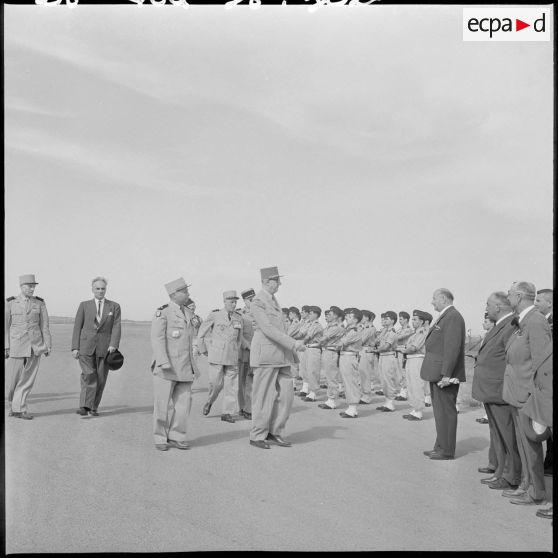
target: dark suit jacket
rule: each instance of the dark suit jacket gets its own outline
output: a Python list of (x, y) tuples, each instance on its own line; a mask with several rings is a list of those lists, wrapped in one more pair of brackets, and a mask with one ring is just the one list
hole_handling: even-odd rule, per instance
[(90, 356), (95, 354), (99, 357), (104, 357), (108, 352), (108, 347), (112, 346), (118, 349), (121, 335), (121, 310), (118, 303), (105, 299), (103, 307), (103, 312), (98, 329), (95, 324), (96, 310), (96, 303), (91, 299), (80, 303), (77, 312), (74, 324), (72, 340), (72, 350), (78, 350), (80, 354)]
[(552, 338), (549, 325), (546, 319), (536, 308), (532, 308), (525, 316), (520, 325), (509, 339), (506, 348), (506, 367), (504, 376), (503, 399), (508, 403), (518, 408), (522, 407), (533, 387), (534, 370), (533, 365), (541, 355)]
[(513, 313), (488, 331), (480, 348), (478, 353), (474, 372), (472, 388), (472, 397), (477, 400), (485, 403), (506, 404), (502, 397), (504, 375), (506, 364), (505, 348), (508, 340), (516, 328), (511, 324), (513, 317)]
[(422, 379), (431, 382), (438, 382), (443, 377), (456, 378), (461, 382), (465, 382), (465, 339), (466, 335), (464, 318), (452, 305), (442, 315), (439, 319), (430, 329), (426, 337), (425, 350), (425, 355), (420, 374)]
[(521, 411), (535, 421), (551, 428), (553, 427), (553, 365), (552, 361), (553, 349), (553, 345), (551, 341), (539, 357), (534, 364), (535, 375), (534, 376), (534, 387)]

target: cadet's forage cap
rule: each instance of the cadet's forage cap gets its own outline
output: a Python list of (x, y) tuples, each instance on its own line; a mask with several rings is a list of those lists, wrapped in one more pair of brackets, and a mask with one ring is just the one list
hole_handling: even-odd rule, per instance
[(297, 307), (291, 306), (289, 309), (289, 311), (295, 313), (299, 313), (299, 309)]
[(255, 297), (255, 293), (254, 289), (247, 289), (243, 291), (242, 290), (241, 295), (242, 299), (247, 299), (253, 297)]
[(397, 314), (393, 311), (389, 311), (385, 312), (385, 318), (391, 318), (395, 324), (396, 320), (397, 322)]
[(343, 310), (342, 310), (337, 306), (331, 306), (330, 309), (330, 311), (334, 313), (337, 317), (341, 318), (345, 317), (344, 316)]
[(306, 305), (303, 305), (301, 308), (302, 311), (309, 312), (310, 310), (310, 306)]
[(415, 316), (424, 321), (427, 319), (426, 313), (423, 311), (415, 309), (412, 314), (414, 316)]
[(400, 313), (399, 311), (399, 316), (404, 318), (405, 319), (409, 320), (410, 319), (410, 315), (405, 311), (401, 311)]
[(322, 312), (321, 308), (317, 306), (310, 306), (310, 312), (316, 313), (315, 314), (319, 317), (320, 317)]
[(260, 269), (262, 283), (270, 279), (276, 279), (284, 276), (280, 275), (279, 276), (278, 268), (276, 267), (271, 267), (267, 268), (264, 268)]
[(373, 322), (376, 317), (375, 313), (371, 311), (370, 310), (371, 318), (370, 316), (370, 321)]
[(186, 284), (185, 279), (181, 277), (164, 285), (166, 290), (169, 295), (176, 293), (178, 291), (191, 286), (191, 285)]
[(362, 319), (363, 314), (359, 309), (355, 308), (349, 308), (350, 312), (349, 313), (353, 314), (357, 320), (357, 322), (360, 322)]
[(19, 283), (20, 285), (29, 284), (34, 284), (34, 285), (38, 284), (35, 279), (35, 275), (33, 274), (27, 274), (19, 277)]
[(287, 315), (288, 317), (289, 312), (289, 308), (285, 307), (283, 307), (282, 310), (283, 314)]
[(372, 312), (368, 310), (363, 310), (365, 309), (361, 310), (363, 316), (368, 317), (369, 320), (372, 321)]
[(232, 299), (238, 300), (239, 298), (237, 295), (236, 290), (231, 290), (223, 292), (223, 300)]
[(423, 311), (424, 317), (425, 315), (425, 320), (430, 322), (431, 323), (433, 319), (433, 317), (430, 313), (425, 311), (424, 313)]
[(385, 313), (381, 313), (381, 315), (380, 315), (382, 319), (386, 317), (386, 313), (384, 312)]

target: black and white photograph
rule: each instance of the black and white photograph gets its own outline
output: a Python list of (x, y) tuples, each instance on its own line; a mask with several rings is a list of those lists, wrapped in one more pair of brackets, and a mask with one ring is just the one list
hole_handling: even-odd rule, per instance
[(108, 3), (80, 0), (3, 2), (4, 124), (4, 283), (5, 287), (4, 550), (6, 554), (233, 551), (318, 552), (553, 551), (554, 11), (553, 4), (402, 4), (352, 0), (277, 1), (237, 0), (212, 5), (178, 0), (130, 0)]

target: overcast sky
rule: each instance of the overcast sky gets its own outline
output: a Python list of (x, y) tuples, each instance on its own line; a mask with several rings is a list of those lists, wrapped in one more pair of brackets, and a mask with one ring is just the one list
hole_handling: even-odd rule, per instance
[(19, 293), (18, 275), (35, 272), (39, 284), (35, 293), (45, 299), (50, 315), (73, 316), (80, 301), (91, 297), (90, 280), (98, 274), (109, 278), (107, 297), (121, 303), (124, 319), (148, 320), (167, 297), (163, 284), (184, 275), (201, 316), (222, 305), (222, 291), (259, 287), (259, 268), (276, 265), (285, 276), (277, 297), (282, 305), (356, 306), (374, 311), (431, 309), (432, 290), (447, 286), (473, 332), (480, 331), (487, 295), (521, 279), (534, 282), (537, 288), (552, 287), (553, 181), (553, 93), (552, 42), (463, 42), (461, 6), (414, 6), (324, 7), (311, 13), (306, 6), (225, 9), (221, 6), (163, 7), (130, 5), (116, 6), (5, 6), (5, 268), (6, 296)]

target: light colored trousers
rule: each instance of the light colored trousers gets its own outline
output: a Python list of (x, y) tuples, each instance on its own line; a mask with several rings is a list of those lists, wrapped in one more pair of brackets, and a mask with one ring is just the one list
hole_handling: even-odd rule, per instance
[(424, 358), (424, 355), (407, 355), (406, 368), (405, 366), (406, 382), (408, 393), (408, 401), (415, 411), (422, 411), (425, 407), (425, 389), (424, 385), (426, 382), (420, 378), (420, 372)]
[(358, 368), (360, 384), (361, 396), (360, 398), (368, 403), (370, 403), (372, 399), (372, 384), (373, 362), (373, 352), (367, 352), (363, 350), (361, 353)]
[(322, 365), (327, 383), (327, 395), (328, 399), (335, 400), (339, 393), (339, 386), (342, 381), (338, 365), (338, 353), (334, 351), (323, 349), (321, 356)]
[(154, 439), (154, 444), (164, 444), (169, 440), (180, 442), (186, 441), (186, 435), (191, 404), (191, 396), (192, 382), (179, 382), (171, 380), (167, 380), (155, 375), (153, 376), (154, 398), (153, 427)]
[(321, 348), (307, 348), (305, 352), (306, 356), (306, 361), (305, 366), (308, 379), (308, 392), (312, 392), (316, 393), (319, 388), (321, 361)]
[(398, 384), (399, 391), (407, 389), (407, 380), (405, 370), (407, 364), (405, 364), (405, 368), (403, 367), (404, 357), (403, 353), (398, 352), (396, 357), (397, 361), (397, 365), (399, 377)]
[(375, 389), (380, 389), (382, 384), (379, 372), (379, 356), (375, 353), (371, 353), (372, 357), (371, 359), (372, 369), (372, 384)]
[(348, 355), (340, 354), (339, 361), (339, 369), (344, 384), (346, 401), (348, 405), (358, 405), (360, 398), (359, 373), (358, 370), (358, 357), (355, 355)]
[(250, 441), (265, 440), (268, 434), (282, 436), (289, 416), (294, 396), (294, 389), (290, 366), (282, 367), (253, 367), (254, 375), (252, 393), (252, 427), (250, 433)]
[(39, 367), (41, 356), (32, 354), (30, 357), (20, 357), (22, 358), (9, 357), (6, 368), (6, 372), (11, 373), (11, 382), (9, 388), (8, 399), (11, 405), (12, 412), (27, 412), (27, 399), (34, 384)]
[(239, 413), (238, 404), (238, 365), (222, 365), (209, 363), (208, 368), (208, 382), (209, 388), (208, 403), (213, 404), (223, 389), (224, 393), (222, 408), (222, 414), (227, 414), (234, 415)]
[(307, 356), (307, 351), (302, 352), (301, 350), (298, 354), (299, 354), (298, 374), (302, 379), (303, 382), (308, 383), (308, 379), (306, 362)]
[(250, 413), (251, 413), (252, 401), (253, 370), (248, 362), (239, 362), (238, 387), (238, 408)]
[(399, 377), (398, 364), (395, 355), (387, 355), (380, 352), (379, 361), (379, 369), (382, 385), (382, 389), (386, 398), (393, 400), (399, 391)]

